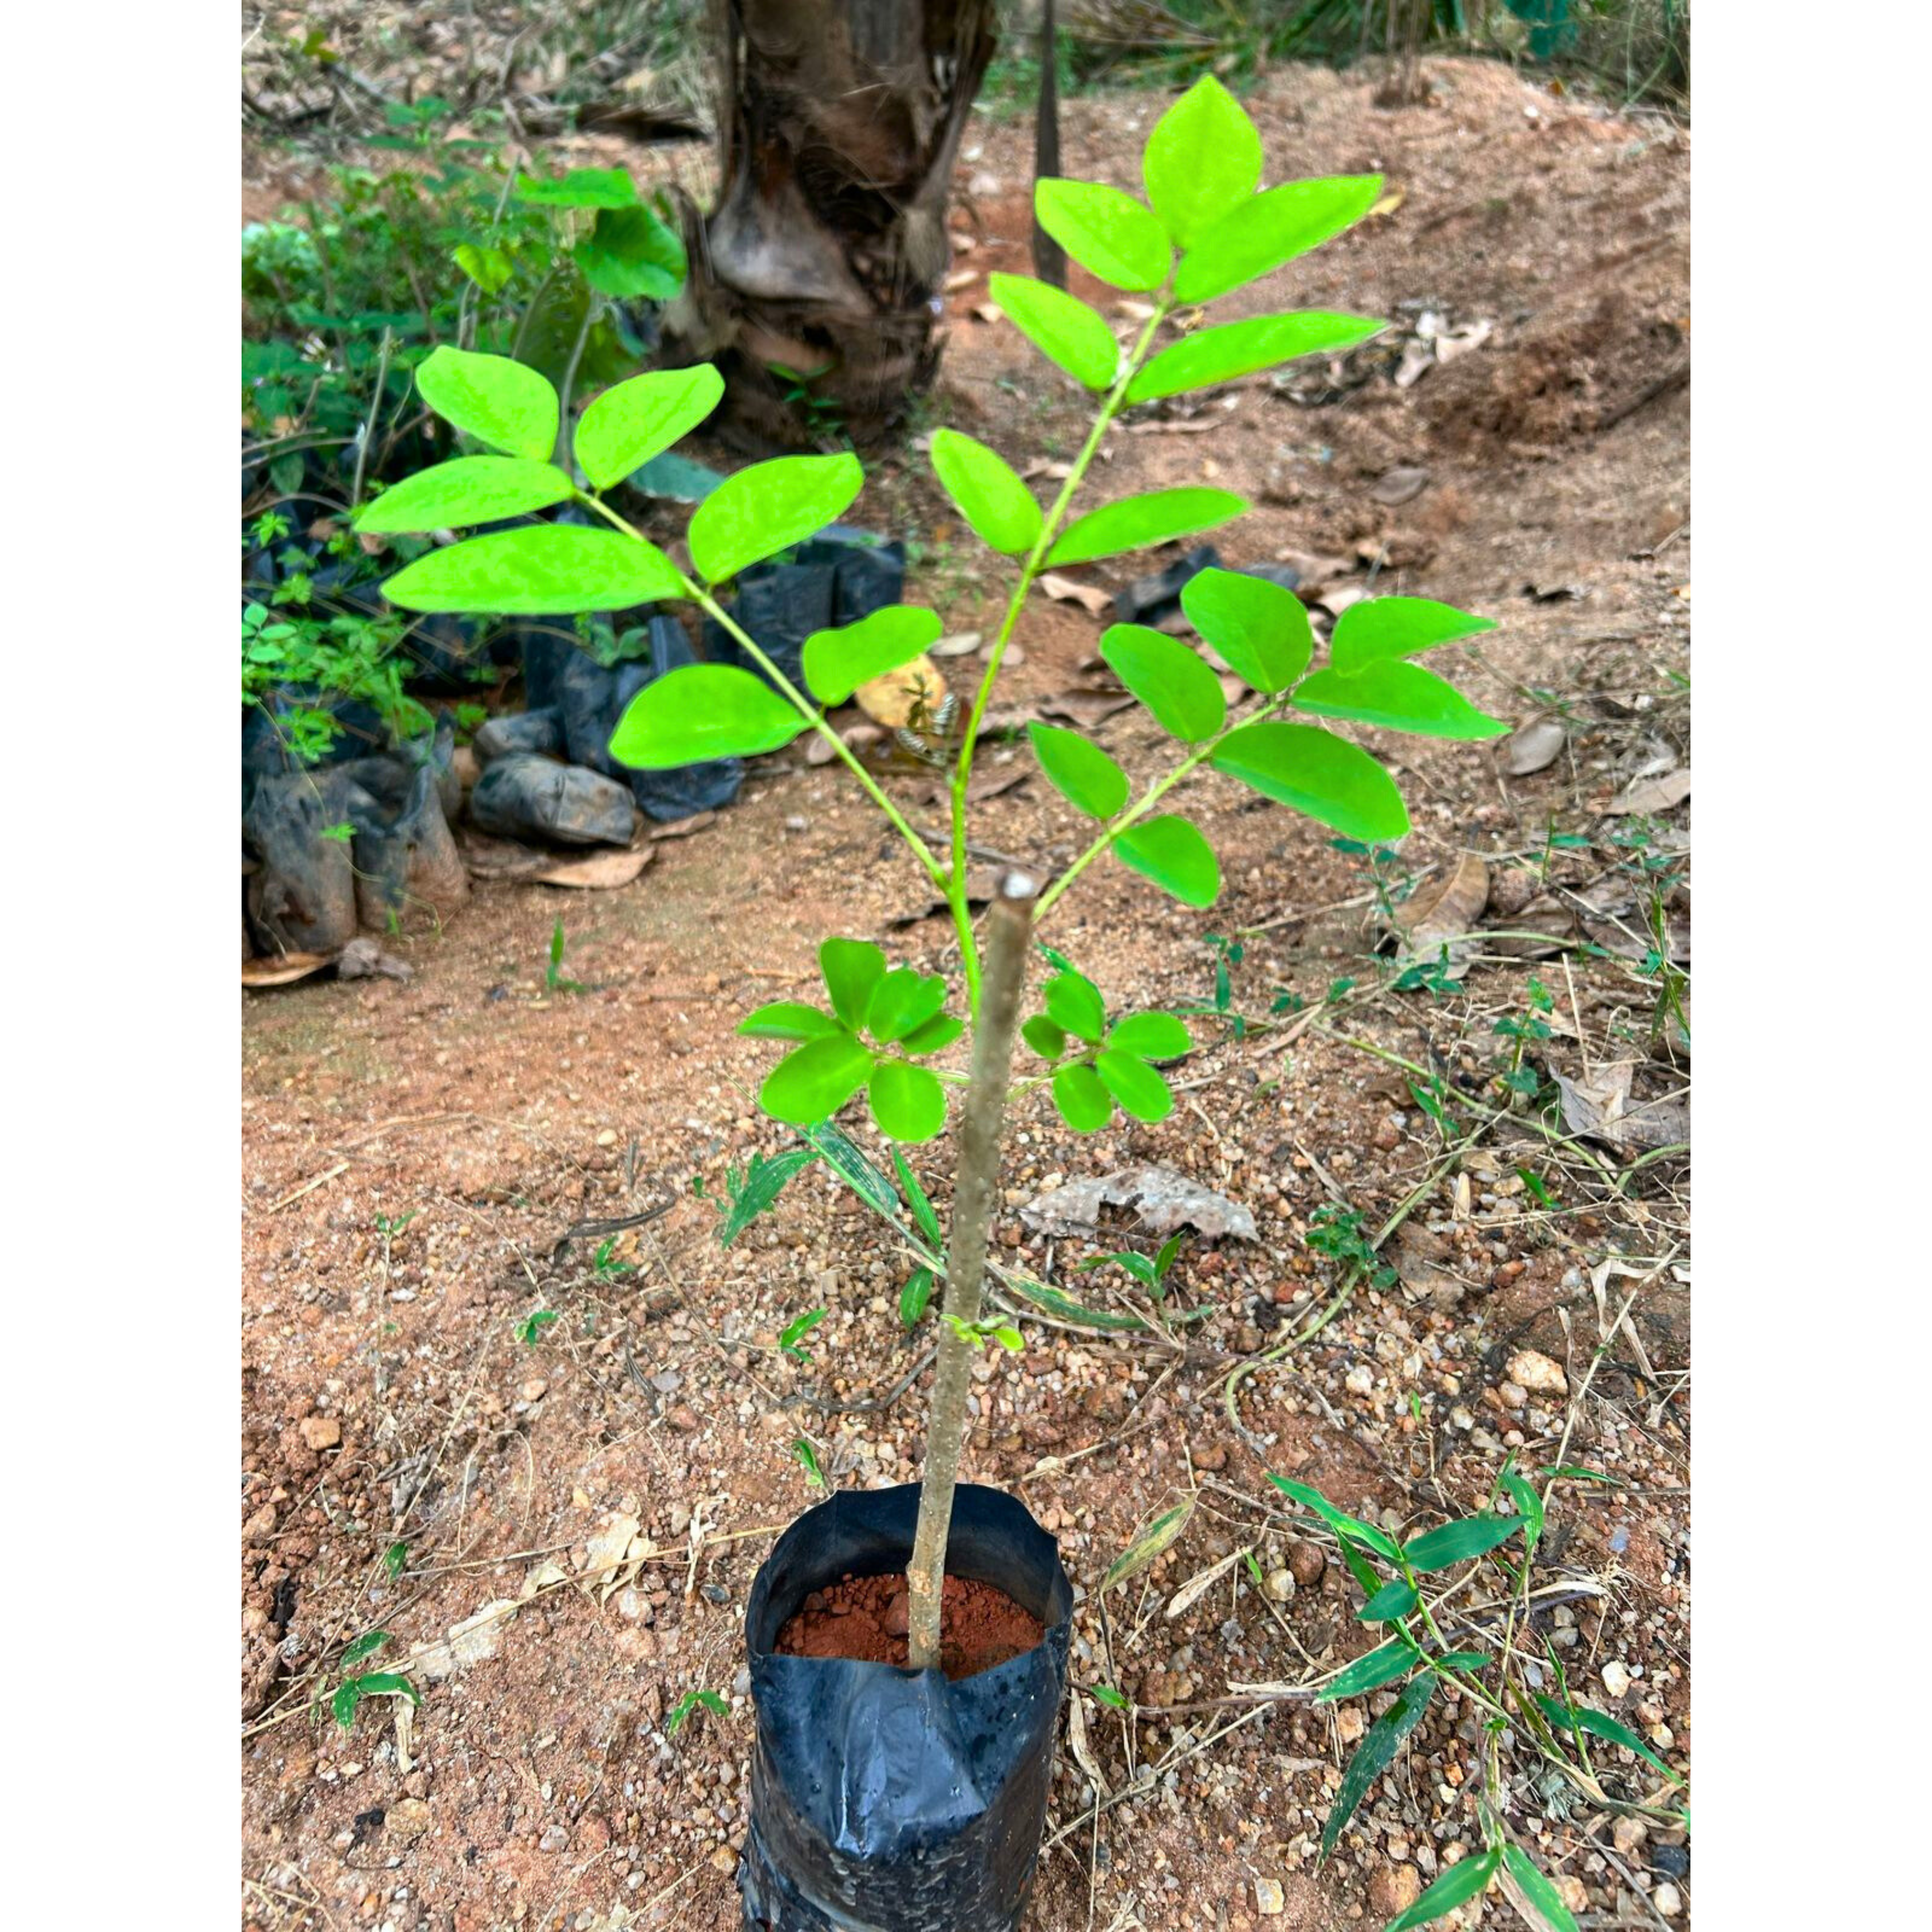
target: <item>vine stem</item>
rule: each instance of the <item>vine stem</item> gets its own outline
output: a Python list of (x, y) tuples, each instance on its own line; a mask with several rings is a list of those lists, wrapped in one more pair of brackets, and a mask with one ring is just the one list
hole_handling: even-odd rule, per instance
[[(810, 702), (750, 635), (722, 608), (708, 591), (679, 572), (682, 592), (710, 616), (760, 667), (772, 684), (831, 746), (924, 866), (936, 886), (951, 899), (950, 883), (945, 868), (860, 760), (825, 719), (820, 710)], [(641, 542), (646, 541), (635, 528), (596, 496), (579, 491), (576, 500), (596, 512), (621, 532)]]
[(1172, 303), (1157, 298), (1154, 313), (1123, 362), (1092, 428), (1044, 519), (1040, 534), (1025, 560), (994, 640), (965, 728), (951, 783), (952, 850), (949, 900), (960, 937), (970, 1014), (977, 1021), (981, 997), (981, 974), (967, 893), (967, 795), (976, 742), (1006, 652), (1032, 585), (1043, 567), (1068, 506), (1078, 489), (1104, 436), (1124, 402), (1126, 393)]

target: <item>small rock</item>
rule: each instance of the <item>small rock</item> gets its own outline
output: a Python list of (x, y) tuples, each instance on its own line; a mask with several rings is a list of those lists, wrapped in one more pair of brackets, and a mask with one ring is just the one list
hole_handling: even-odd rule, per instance
[(701, 1426), (699, 1418), (690, 1407), (680, 1404), (670, 1412), (667, 1420), (671, 1427), (680, 1432), (688, 1434), (694, 1433)]
[(615, 1144), (619, 1137), (615, 1130), (607, 1128), (598, 1132), (595, 1138), (595, 1144), (600, 1148), (608, 1148)]
[(1318, 1545), (1304, 1541), (1297, 1541), (1289, 1544), (1286, 1562), (1296, 1583), (1304, 1588), (1313, 1588), (1319, 1585), (1324, 1573), (1327, 1558)]
[(1344, 1706), (1336, 1713), (1337, 1734), (1344, 1745), (1352, 1745), (1359, 1741), (1365, 1730), (1365, 1720), (1360, 1710), (1352, 1704)]
[(1646, 1836), (1647, 1827), (1643, 1820), (1630, 1816), (1620, 1816), (1614, 1822), (1612, 1834), (1612, 1844), (1621, 1856), (1628, 1858), (1634, 1855)]
[(888, 1636), (906, 1636), (909, 1631), (909, 1593), (903, 1589), (896, 1594), (881, 1617), (880, 1627)]
[(387, 1808), (386, 1827), (390, 1835), (410, 1840), (425, 1834), (432, 1820), (429, 1804), (420, 1798), (407, 1798)]
[(339, 1445), (342, 1437), (340, 1422), (332, 1417), (314, 1414), (304, 1418), (299, 1424), (300, 1434), (308, 1448), (317, 1453)]
[(538, 1841), (538, 1850), (548, 1852), (555, 1852), (567, 1847), (570, 1841), (568, 1831), (561, 1825), (553, 1825), (544, 1832)]
[(1371, 1878), (1368, 1888), (1368, 1902), (1372, 1913), (1385, 1919), (1405, 1910), (1420, 1898), (1422, 1888), (1420, 1877), (1413, 1866), (1398, 1862), (1381, 1868)]
[(1286, 1568), (1276, 1570), (1268, 1576), (1266, 1585), (1267, 1594), (1270, 1599), (1277, 1603), (1287, 1602), (1293, 1595), (1296, 1588), (1296, 1580), (1292, 1571)]
[(1541, 1394), (1566, 1395), (1568, 1392), (1567, 1377), (1562, 1366), (1550, 1357), (1534, 1350), (1522, 1350), (1512, 1355), (1508, 1365), (1508, 1379), (1528, 1392)]
[(1280, 1916), (1286, 1909), (1286, 1894), (1281, 1882), (1276, 1879), (1257, 1877), (1252, 1881), (1257, 1910), (1262, 1916)]
[(1364, 1396), (1370, 1394), (1372, 1390), (1375, 1379), (1373, 1369), (1366, 1364), (1360, 1364), (1349, 1370), (1345, 1379), (1346, 1386), (1351, 1393)]
[(519, 1391), (520, 1399), (527, 1402), (534, 1402), (542, 1400), (547, 1392), (548, 1385), (546, 1378), (539, 1376), (530, 1378), (521, 1384)]
[(1652, 1849), (1649, 1860), (1652, 1869), (1661, 1878), (1678, 1880), (1689, 1876), (1690, 1856), (1687, 1845), (1659, 1844)]
[(721, 1873), (728, 1874), (735, 1872), (739, 1862), (739, 1854), (729, 1844), (719, 1846), (711, 1855), (710, 1862), (714, 1868)]
[(1612, 1699), (1620, 1699), (1628, 1693), (1632, 1680), (1628, 1668), (1622, 1660), (1612, 1658), (1604, 1664), (1600, 1673), (1601, 1681), (1606, 1692)]
[(1676, 1916), (1682, 1912), (1683, 1902), (1680, 1892), (1675, 1884), (1667, 1882), (1658, 1885), (1652, 1895), (1652, 1904), (1660, 1915), (1667, 1918)]

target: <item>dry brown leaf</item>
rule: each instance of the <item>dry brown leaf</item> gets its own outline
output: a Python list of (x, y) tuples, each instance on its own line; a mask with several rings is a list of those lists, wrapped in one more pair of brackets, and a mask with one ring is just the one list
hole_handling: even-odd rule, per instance
[(942, 636), (932, 646), (930, 655), (935, 658), (944, 658), (970, 655), (979, 650), (983, 640), (982, 633), (974, 631)]
[(655, 859), (655, 848), (648, 843), (632, 848), (600, 852), (587, 857), (556, 864), (533, 874), (535, 882), (556, 886), (586, 890), (613, 890), (632, 884)]
[(580, 1580), (586, 1590), (600, 1576), (603, 1580), (599, 1602), (606, 1601), (625, 1580), (632, 1566), (631, 1552), (641, 1540), (640, 1519), (621, 1512), (614, 1514), (603, 1529), (588, 1540), (586, 1564)]
[(716, 822), (718, 815), (716, 810), (707, 809), (682, 819), (655, 826), (646, 833), (647, 837), (652, 843), (684, 838), (706, 828)]
[(1567, 729), (1559, 719), (1545, 718), (1532, 721), (1512, 734), (1502, 746), (1502, 760), (1506, 774), (1514, 777), (1526, 777), (1547, 768), (1561, 753), (1567, 741)]
[(1490, 888), (1490, 868), (1479, 856), (1466, 853), (1460, 855), (1454, 868), (1442, 878), (1425, 884), (1396, 910), (1396, 925), (1403, 962), (1437, 967), (1443, 975), (1454, 981), (1466, 974), (1478, 942), (1475, 936), (1478, 924), (1487, 906)]
[(1037, 1231), (1063, 1236), (1090, 1234), (1096, 1229), (1103, 1206), (1118, 1206), (1137, 1210), (1136, 1228), (1150, 1234), (1166, 1235), (1188, 1225), (1208, 1238), (1258, 1239), (1252, 1211), (1164, 1165), (1147, 1163), (1060, 1186), (1036, 1197), (1019, 1210), (1023, 1222)]
[(346, 980), (385, 976), (404, 982), (412, 976), (413, 969), (406, 962), (382, 950), (374, 939), (363, 934), (350, 941), (344, 948), (336, 963), (338, 977)]
[(1168, 434), (1192, 435), (1212, 432), (1225, 426), (1228, 418), (1224, 416), (1203, 416), (1185, 419), (1154, 419), (1126, 425), (1129, 434), (1138, 436)]
[(1363, 218), (1366, 220), (1386, 218), (1394, 214), (1404, 203), (1406, 196), (1405, 189), (1394, 189), (1384, 193), (1370, 208)]
[(1427, 1298), (1438, 1312), (1450, 1313), (1462, 1301), (1468, 1285), (1456, 1276), (1454, 1268), (1457, 1251), (1452, 1242), (1412, 1220), (1398, 1229), (1391, 1257), (1399, 1278), (1411, 1300)]
[(1691, 770), (1686, 766), (1655, 777), (1638, 780), (1630, 786), (1607, 808), (1612, 815), (1636, 815), (1654, 814), (1671, 809), (1691, 794)]
[(1372, 500), (1390, 507), (1398, 507), (1414, 500), (1428, 485), (1431, 476), (1426, 468), (1412, 466), (1399, 466), (1386, 471), (1369, 490), (1368, 494)]
[(261, 988), (291, 983), (315, 976), (334, 964), (335, 955), (296, 952), (244, 960), (242, 968), (242, 983), (244, 988)]
[(1680, 1100), (1667, 1098), (1634, 1102), (1630, 1100), (1634, 1064), (1624, 1062), (1597, 1068), (1587, 1078), (1574, 1081), (1556, 1074), (1564, 1124), (1571, 1133), (1602, 1141), (1622, 1151), (1646, 1151), (1688, 1142), (1690, 1136), (1689, 1109)]
[(1172, 1620), (1193, 1606), (1219, 1580), (1239, 1562), (1245, 1552), (1237, 1550), (1184, 1584), (1169, 1600), (1164, 1611), (1165, 1619)]
[(1063, 460), (1035, 458), (1020, 472), (1023, 481), (1046, 480), (1064, 481), (1072, 475), (1072, 464)]
[(946, 292), (954, 293), (968, 287), (980, 279), (980, 272), (977, 268), (963, 268), (949, 273), (944, 279), (944, 287)]
[(1332, 616), (1338, 616), (1353, 604), (1363, 600), (1367, 592), (1360, 586), (1350, 584), (1334, 586), (1322, 592), (1314, 601)]
[(922, 655), (911, 662), (857, 687), (853, 698), (868, 716), (890, 731), (911, 725), (916, 713), (931, 714), (944, 697), (947, 688), (944, 676), (928, 656)]
[(495, 1654), (521, 1603), (516, 1598), (494, 1599), (471, 1616), (451, 1626), (443, 1638), (413, 1648), (405, 1660), (406, 1673), (437, 1682)]
[(1100, 586), (1082, 583), (1056, 573), (1046, 573), (1036, 580), (1039, 586), (1050, 598), (1078, 602), (1093, 616), (1103, 616), (1110, 610), (1114, 601), (1113, 593)]
[(1082, 729), (1090, 730), (1131, 706), (1135, 701), (1130, 695), (1076, 692), (1062, 694), (1041, 700), (1040, 708), (1044, 716), (1060, 718)]
[(1084, 1712), (1084, 1699), (1077, 1688), (1067, 1704), (1067, 1728), (1070, 1749), (1077, 1766), (1100, 1798), (1109, 1796), (1108, 1788), (1088, 1742)]
[[(970, 908), (989, 904), (997, 895), (1001, 869), (989, 864), (970, 867), (967, 876), (967, 896)], [(948, 902), (936, 893), (922, 902), (887, 916), (885, 922), (888, 927), (899, 929), (947, 909)]]

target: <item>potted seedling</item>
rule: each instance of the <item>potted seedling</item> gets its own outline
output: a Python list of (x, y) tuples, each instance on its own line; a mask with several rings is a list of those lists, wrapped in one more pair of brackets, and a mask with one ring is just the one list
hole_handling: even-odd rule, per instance
[[(386, 491), (357, 520), (364, 532), (457, 529), (570, 504), (602, 526), (540, 521), (440, 547), (388, 580), (391, 601), (412, 610), (567, 614), (688, 600), (733, 638), (745, 662), (674, 668), (636, 695), (610, 741), (619, 762), (650, 770), (770, 752), (815, 731), (876, 806), (951, 910), (958, 976), (921, 973), (863, 939), (829, 938), (820, 951), (825, 1000), (760, 1006), (738, 1030), (784, 1046), (760, 1090), (764, 1111), (826, 1146), (828, 1124), (862, 1094), (913, 1199), (926, 1282), (944, 1280), (922, 1483), (832, 1496), (788, 1529), (756, 1580), (746, 1617), (758, 1736), (742, 1886), (748, 1926), (1004, 1928), (1023, 1912), (1042, 1833), (1072, 1598), (1055, 1545), (1015, 1499), (957, 1480), (972, 1367), (982, 1350), (1022, 1346), (1011, 1312), (988, 1303), (988, 1242), (1008, 1099), (1041, 1087), (1075, 1132), (1166, 1118), (1174, 1097), (1160, 1069), (1192, 1045), (1173, 1014), (1111, 1012), (1100, 986), (1036, 937), (1071, 887), (1100, 862), (1122, 864), (1190, 907), (1211, 906), (1221, 889), (1218, 860), (1198, 825), (1172, 808), (1191, 774), (1217, 770), (1357, 841), (1386, 844), (1409, 830), (1404, 802), (1383, 766), (1330, 720), (1463, 740), (1503, 731), (1414, 658), (1490, 622), (1418, 598), (1364, 599), (1342, 614), (1320, 668), (1306, 612), (1286, 589), (1235, 571), (1203, 570), (1182, 592), (1185, 615), (1245, 692), (1232, 706), (1216, 671), (1182, 639), (1132, 623), (1105, 632), (1102, 656), (1176, 747), (1166, 768), (1137, 788), (1112, 754), (1079, 733), (1036, 722), (1030, 733), (1040, 774), (1092, 827), (1084, 849), (1050, 880), (1010, 873), (981, 922), (968, 904), (968, 780), (1000, 668), (1039, 573), (1157, 546), (1226, 523), (1247, 506), (1220, 488), (1160, 489), (1071, 514), (1105, 435), (1122, 410), (1364, 342), (1383, 325), (1350, 315), (1301, 310), (1196, 327), (1162, 343), (1168, 321), (1256, 280), (1342, 232), (1376, 200), (1377, 177), (1298, 181), (1262, 190), (1259, 137), (1226, 90), (1204, 78), (1165, 114), (1146, 143), (1144, 201), (1110, 186), (1047, 179), (1036, 193), (1040, 224), (1086, 270), (1143, 302), (1149, 318), (1125, 348), (1093, 308), (1039, 280), (995, 274), (991, 295), (1036, 347), (1099, 398), (1090, 434), (1045, 508), (1000, 456), (963, 434), (936, 430), (931, 457), (939, 481), (978, 536), (1014, 567), (1010, 596), (951, 759), (950, 838), (935, 850), (826, 718), (862, 683), (913, 667), (940, 632), (934, 611), (896, 605), (808, 640), (794, 680), (733, 620), (720, 599), (737, 573), (810, 537), (846, 512), (864, 480), (853, 454), (780, 457), (731, 476), (692, 515), (688, 572), (637, 532), (606, 494), (705, 418), (722, 392), (710, 366), (638, 375), (594, 398), (574, 428), (571, 468), (558, 465), (559, 398), (542, 376), (506, 360), (439, 350), (418, 376), (424, 400), (482, 447)], [(944, 1231), (900, 1150), (943, 1130), (952, 1088), (964, 1088), (950, 1228)], [(867, 1632), (876, 1652), (823, 1641), (829, 1622)], [(1017, 1032), (1039, 1066), (1015, 1086), (1010, 1067)], [(1028, 968), (1036, 953), (1052, 968), (1034, 1005)], [(970, 1028), (970, 1072), (942, 1061)]]

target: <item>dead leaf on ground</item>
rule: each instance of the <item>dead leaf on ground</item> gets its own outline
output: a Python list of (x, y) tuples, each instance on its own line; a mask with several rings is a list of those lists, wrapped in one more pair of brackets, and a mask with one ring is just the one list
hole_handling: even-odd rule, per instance
[(1542, 892), (1507, 918), (1510, 935), (1524, 933), (1548, 933), (1548, 942), (1507, 935), (1488, 935), (1484, 942), (1487, 950), (1520, 958), (1543, 958), (1558, 952), (1574, 936), (1577, 922), (1572, 912), (1552, 894)]
[(1202, 416), (1184, 419), (1160, 418), (1126, 425), (1128, 434), (1137, 436), (1168, 434), (1172, 435), (1190, 435), (1208, 433), (1222, 428), (1229, 419), (1226, 416)]
[(944, 287), (946, 292), (954, 293), (968, 287), (980, 279), (981, 272), (976, 268), (963, 268), (949, 273), (944, 279)]
[(596, 1580), (602, 1579), (600, 1601), (606, 1601), (622, 1583), (632, 1564), (632, 1552), (641, 1540), (640, 1519), (620, 1511), (614, 1513), (603, 1528), (587, 1540), (586, 1562), (580, 1580), (586, 1590)]
[(1164, 1618), (1170, 1621), (1185, 1613), (1248, 1552), (1238, 1549), (1190, 1580), (1175, 1592), (1164, 1610)]
[(1063, 460), (1036, 458), (1030, 461), (1020, 473), (1023, 481), (1047, 480), (1064, 482), (1072, 475), (1072, 464)]
[(1612, 815), (1651, 815), (1671, 809), (1691, 795), (1691, 770), (1687, 765), (1655, 777), (1640, 779), (1628, 787), (1607, 808)]
[(1052, 599), (1078, 602), (1092, 616), (1100, 616), (1109, 611), (1114, 601), (1113, 593), (1097, 585), (1082, 583), (1056, 573), (1046, 573), (1036, 580), (1040, 588)]
[(1004, 311), (997, 304), (988, 300), (974, 305), (971, 311), (974, 318), (981, 322), (990, 324), (998, 322), (1004, 319)]
[(935, 658), (943, 658), (970, 655), (980, 649), (983, 638), (980, 632), (974, 631), (943, 636), (932, 646), (930, 655)]
[(452, 1625), (443, 1638), (412, 1648), (404, 1661), (405, 1673), (436, 1682), (494, 1656), (500, 1648), (508, 1628), (521, 1605), (519, 1599), (502, 1598), (488, 1603), (472, 1616)]
[(470, 876), (484, 880), (515, 880), (530, 877), (554, 863), (554, 854), (515, 842), (490, 837), (465, 826), (458, 834), (458, 847)]
[(1437, 966), (1452, 981), (1466, 974), (1478, 942), (1474, 934), (1490, 896), (1490, 877), (1487, 865), (1478, 856), (1465, 852), (1446, 876), (1424, 884), (1396, 910), (1396, 930), (1401, 941), (1401, 958), (1406, 962)]
[(1077, 1766), (1100, 1798), (1110, 1795), (1108, 1786), (1089, 1744), (1085, 1724), (1083, 1697), (1077, 1688), (1067, 1701), (1067, 1732), (1070, 1749)]
[(1040, 701), (1040, 710), (1045, 716), (1060, 718), (1078, 728), (1089, 730), (1132, 705), (1134, 699), (1127, 694), (1114, 694), (1086, 692), (1064, 692)]
[(1414, 500), (1428, 485), (1431, 475), (1426, 468), (1412, 466), (1399, 466), (1386, 471), (1370, 489), (1367, 494), (1372, 500), (1390, 507), (1398, 507)]
[(923, 654), (912, 662), (860, 686), (854, 694), (854, 700), (868, 717), (889, 730), (911, 726), (916, 715), (931, 715), (946, 694), (946, 679), (929, 657)]
[(1488, 340), (1493, 331), (1493, 322), (1483, 319), (1460, 329), (1438, 334), (1435, 339), (1436, 360), (1444, 365), (1480, 347)]
[(1624, 1062), (1598, 1068), (1587, 1078), (1574, 1081), (1556, 1074), (1564, 1124), (1573, 1134), (1600, 1141), (1623, 1152), (1643, 1152), (1688, 1142), (1690, 1134), (1689, 1107), (1679, 1098), (1662, 1098), (1634, 1102), (1630, 1100), (1634, 1064)]
[(373, 938), (362, 934), (346, 944), (337, 962), (338, 976), (345, 980), (384, 976), (404, 982), (412, 976), (413, 968), (404, 961), (383, 951)]
[(244, 988), (262, 988), (295, 982), (320, 974), (334, 962), (334, 954), (295, 952), (244, 960), (242, 968), (242, 983)]
[(555, 865), (533, 874), (534, 882), (556, 886), (586, 890), (614, 890), (632, 884), (656, 856), (654, 847), (648, 843), (627, 850), (614, 850)]
[(1408, 1299), (1417, 1301), (1426, 1298), (1437, 1310), (1445, 1313), (1453, 1311), (1463, 1300), (1469, 1286), (1454, 1271), (1457, 1251), (1453, 1243), (1412, 1220), (1398, 1229), (1390, 1257)]
[[(982, 907), (991, 903), (996, 895), (1001, 869), (990, 864), (970, 867), (967, 876), (967, 894), (969, 907)], [(890, 928), (902, 928), (947, 909), (947, 901), (935, 893), (922, 902), (886, 916), (884, 923)]]
[(1547, 768), (1560, 754), (1567, 742), (1567, 728), (1559, 719), (1544, 718), (1534, 720), (1514, 732), (1502, 746), (1502, 762), (1507, 775), (1514, 777), (1526, 777)]
[(718, 815), (716, 811), (708, 809), (698, 812), (687, 818), (655, 826), (646, 835), (652, 843), (683, 838), (704, 830), (716, 822)]
[(1258, 1239), (1252, 1211), (1171, 1168), (1156, 1163), (1144, 1163), (1066, 1184), (1037, 1196), (1020, 1208), (1021, 1220), (1032, 1229), (1061, 1236), (1090, 1234), (1096, 1229), (1105, 1206), (1135, 1209), (1139, 1230), (1164, 1236), (1188, 1225), (1207, 1238)]
[(1192, 1513), (1193, 1501), (1191, 1498), (1159, 1514), (1142, 1529), (1138, 1532), (1105, 1574), (1100, 1586), (1102, 1592), (1130, 1580), (1143, 1572), (1177, 1541), (1186, 1527)]
[(1332, 616), (1338, 616), (1353, 604), (1363, 600), (1367, 593), (1364, 589), (1357, 584), (1339, 585), (1324, 590), (1313, 601)]

